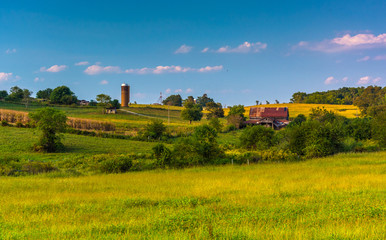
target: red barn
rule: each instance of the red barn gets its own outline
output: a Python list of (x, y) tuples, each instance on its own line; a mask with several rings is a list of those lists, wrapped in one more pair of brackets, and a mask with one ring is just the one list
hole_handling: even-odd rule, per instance
[(264, 125), (269, 126), (276, 129), (279, 129), (288, 125), (289, 121), (289, 111), (287, 107), (278, 108), (270, 107), (254, 107), (250, 108), (249, 118), (250, 118), (245, 124)]

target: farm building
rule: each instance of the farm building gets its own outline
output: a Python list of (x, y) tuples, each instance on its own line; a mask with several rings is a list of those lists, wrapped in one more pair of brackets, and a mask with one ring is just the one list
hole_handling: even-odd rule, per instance
[(288, 125), (289, 123), (289, 111), (287, 107), (282, 108), (276, 107), (278, 108), (270, 107), (251, 107), (250, 110), (249, 116), (249, 120), (245, 122), (246, 124), (257, 125), (263, 125), (271, 127), (275, 129), (279, 129)]
[(106, 114), (116, 114), (117, 113), (117, 109), (114, 107), (109, 107), (111, 108), (106, 108), (105, 110)]

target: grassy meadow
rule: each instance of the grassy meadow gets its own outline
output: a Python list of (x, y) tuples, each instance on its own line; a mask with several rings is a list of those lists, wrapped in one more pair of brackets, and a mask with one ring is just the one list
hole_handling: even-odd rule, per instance
[(0, 177), (0, 239), (179, 239), (386, 239), (386, 177), (386, 152), (359, 154), (341, 154), (330, 157), (294, 163), (274, 163), (238, 166), (204, 167), (181, 170), (168, 170), (119, 174), (61, 178), (54, 178), (44, 175), (18, 178), (12, 177)]

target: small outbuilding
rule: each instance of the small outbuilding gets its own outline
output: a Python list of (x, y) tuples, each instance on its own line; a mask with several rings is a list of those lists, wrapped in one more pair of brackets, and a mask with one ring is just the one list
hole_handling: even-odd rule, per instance
[(117, 113), (117, 109), (114, 107), (110, 107), (112, 108), (106, 108), (105, 110), (106, 114), (116, 114)]
[(249, 116), (249, 120), (245, 122), (246, 124), (255, 125), (264, 125), (268, 127), (271, 127), (275, 129), (279, 129), (288, 125), (289, 123), (289, 111), (287, 107), (276, 107), (278, 108), (270, 107), (251, 107), (250, 110)]

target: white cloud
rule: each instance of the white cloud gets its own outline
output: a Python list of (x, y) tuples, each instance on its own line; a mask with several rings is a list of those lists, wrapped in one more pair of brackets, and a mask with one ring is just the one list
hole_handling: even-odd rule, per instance
[(377, 55), (379, 56), (375, 56), (373, 59), (378, 61), (381, 60), (386, 60), (386, 55)]
[(8, 49), (4, 52), (7, 54), (9, 54), (16, 53), (16, 49)]
[(333, 83), (334, 79), (334, 78), (335, 77), (331, 76), (327, 78), (326, 79), (324, 82), (324, 84), (328, 85)]
[(100, 84), (105, 85), (109, 83), (107, 80), (102, 80), (100, 83)]
[(358, 59), (357, 62), (361, 62), (370, 60), (370, 56), (365, 56), (365, 57)]
[(207, 47), (205, 48), (200, 52), (205, 53), (209, 51), (209, 48)]
[(184, 44), (182, 45), (173, 53), (178, 54), (182, 54), (189, 53), (192, 49), (192, 47), (190, 46), (188, 46)]
[(89, 62), (87, 61), (82, 61), (74, 64), (76, 65), (74, 66), (80, 66), (89, 65)]
[(165, 90), (166, 95), (167, 94), (170, 94), (171, 93), (171, 89), (169, 88)]
[(366, 49), (381, 48), (386, 47), (386, 33), (377, 36), (373, 34), (359, 34), (351, 36), (350, 34), (347, 34), (342, 37), (337, 37), (329, 40), (325, 40), (320, 42), (313, 42), (302, 41), (292, 48), (295, 49), (305, 49), (313, 51), (319, 51), (328, 53), (332, 53), (353, 50), (362, 49)]
[(192, 93), (193, 91), (193, 89), (189, 88), (188, 89), (187, 88), (185, 92), (188, 93)]
[(375, 78), (374, 78), (372, 82), (375, 83), (377, 83), (381, 81), (382, 79), (379, 77)]
[(68, 67), (65, 65), (54, 65), (48, 68), (48, 69), (45, 67), (41, 67), (40, 70), (42, 72), (47, 72), (56, 73), (64, 70)]
[(348, 80), (348, 77), (343, 77), (342, 81), (345, 82), (349, 81)]
[(35, 77), (34, 80), (34, 82), (42, 82), (46, 79), (43, 78)]
[(208, 72), (215, 71), (219, 71), (223, 69), (223, 66), (221, 65), (217, 66), (208, 66), (198, 69), (198, 72)]
[(184, 91), (181, 89), (177, 89), (173, 92), (178, 93), (182, 93)]
[(104, 67), (99, 65), (90, 65), (92, 66), (87, 67), (87, 69), (83, 72), (89, 75), (95, 75), (105, 73), (120, 73), (123, 71), (119, 68), (121, 67), (113, 66), (108, 66)]
[(364, 85), (368, 84), (371, 78), (368, 76), (363, 76), (365, 77), (361, 77), (357, 83), (359, 85)]
[(10, 73), (0, 72), (0, 82), (3, 82), (11, 80), (13, 76), (13, 73)]
[(217, 50), (215, 51), (218, 53), (247, 53), (251, 52), (256, 53), (267, 48), (267, 44), (265, 43), (258, 42), (254, 43), (244, 42), (244, 43), (238, 46), (239, 47), (232, 48), (228, 46), (225, 46), (221, 47)]
[(197, 69), (194, 68), (177, 66), (171, 65), (173, 66), (158, 66), (154, 68), (147, 68), (147, 67), (139, 69), (129, 69), (125, 70), (125, 73), (132, 74), (155, 74), (172, 73), (176, 73), (197, 72), (205, 72), (218, 71), (223, 69), (223, 65), (217, 66), (209, 66)]

